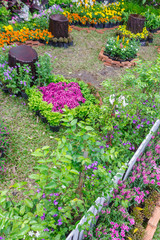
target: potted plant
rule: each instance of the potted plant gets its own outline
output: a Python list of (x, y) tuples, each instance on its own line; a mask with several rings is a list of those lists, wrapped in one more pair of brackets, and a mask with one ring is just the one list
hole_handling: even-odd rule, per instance
[(52, 111), (53, 106), (51, 102), (49, 105), (46, 101), (41, 101), (39, 104), (39, 108), (40, 114), (39, 114), (42, 121), (42, 122), (47, 123), (47, 118), (45, 117), (45, 113), (49, 111), (49, 112)]
[(37, 114), (35, 115), (39, 115), (40, 111), (39, 113), (39, 106), (42, 100), (42, 94), (37, 88), (33, 87), (34, 88), (28, 89), (27, 88), (26, 92), (28, 96), (28, 100), (29, 100), (28, 104), (30, 108), (31, 109)]
[(58, 132), (60, 128), (60, 122), (62, 117), (61, 113), (57, 112), (54, 112), (44, 111), (44, 115), (46, 118), (49, 124), (50, 128), (53, 132)]

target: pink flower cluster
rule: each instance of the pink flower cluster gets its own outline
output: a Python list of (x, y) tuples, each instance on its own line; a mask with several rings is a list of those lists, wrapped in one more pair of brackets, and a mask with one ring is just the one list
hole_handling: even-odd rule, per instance
[(75, 82), (71, 82), (67, 84), (66, 82), (59, 82), (57, 83), (51, 83), (47, 86), (45, 86), (38, 88), (42, 91), (43, 97), (43, 101), (54, 104), (53, 105), (53, 107), (52, 111), (57, 112), (63, 113), (63, 109), (66, 104), (70, 110), (80, 105), (80, 103), (85, 103), (86, 99), (84, 98), (83, 97), (79, 84)]

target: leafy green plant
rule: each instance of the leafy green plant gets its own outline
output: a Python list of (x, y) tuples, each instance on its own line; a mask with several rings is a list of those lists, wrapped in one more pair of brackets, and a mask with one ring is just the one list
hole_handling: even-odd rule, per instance
[(37, 77), (35, 83), (37, 85), (42, 86), (46, 86), (49, 82), (50, 77), (52, 69), (51, 64), (51, 59), (50, 59), (51, 57), (49, 53), (45, 53), (43, 56), (39, 56), (38, 62), (36, 62), (36, 67)]
[[(91, 203), (103, 192), (105, 197), (111, 189), (106, 188), (106, 182), (110, 187), (114, 186), (112, 179), (114, 171), (118, 170), (117, 166), (113, 167), (113, 173), (106, 170), (100, 163), (94, 171), (94, 177), (93, 174), (93, 169), (87, 170), (86, 167), (92, 163), (91, 156), (93, 156), (99, 161), (97, 153), (92, 150), (99, 144), (95, 140), (96, 135), (91, 127), (82, 122), (78, 124), (79, 128), (76, 127), (77, 121), (73, 119), (70, 123), (69, 133), (68, 138), (57, 139), (57, 147), (51, 152), (48, 146), (36, 150), (33, 154), (34, 156), (38, 157), (37, 164), (35, 168), (36, 172), (29, 176), (30, 178), (35, 180), (36, 184), (34, 190), (27, 190), (25, 186), (26, 182), (17, 183), (9, 187), (12, 191), (15, 188), (20, 191), (23, 195), (22, 199), (18, 202), (13, 199), (13, 195), (8, 191), (10, 190), (1, 191), (0, 200), (1, 204), (0, 211), (1, 216), (0, 223), (0, 235), (10, 240), (21, 239), (25, 237), (25, 239), (30, 239), (30, 236), (40, 239), (44, 238), (65, 239), (70, 230), (72, 230), (77, 222)], [(10, 213), (12, 217), (7, 218)], [(92, 178), (92, 185), (90, 178)]]
[(49, 6), (56, 5), (54, 4), (60, 5), (61, 3), (61, 5), (66, 4), (72, 4), (72, 1), (70, 0), (64, 0), (62, 4), (62, 2), (61, 0), (49, 0)]
[(145, 26), (151, 30), (156, 29), (158, 29), (160, 26), (160, 16), (158, 16), (155, 14), (148, 11), (143, 15), (147, 18), (146, 19)]
[(7, 10), (6, 7), (2, 6), (0, 6), (0, 27), (4, 25), (5, 24), (7, 24), (10, 18), (11, 12), (10, 14), (10, 10)]
[(26, 92), (29, 97), (29, 102), (28, 104), (30, 108), (34, 111), (39, 111), (39, 106), (41, 102), (42, 104), (42, 94), (39, 90), (34, 87), (35, 88), (27, 89)]
[(60, 122), (62, 118), (62, 114), (61, 114), (58, 112), (47, 111), (43, 111), (43, 114), (46, 118), (48, 122), (51, 126), (59, 126), (60, 124)]

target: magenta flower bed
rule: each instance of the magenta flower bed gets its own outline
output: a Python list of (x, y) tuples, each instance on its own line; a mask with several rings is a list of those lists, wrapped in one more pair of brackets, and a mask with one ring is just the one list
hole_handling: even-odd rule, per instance
[(62, 109), (63, 109), (66, 104), (70, 110), (78, 106), (82, 103), (85, 103), (86, 99), (83, 97), (79, 84), (75, 82), (68, 83), (68, 84), (65, 82), (59, 82), (57, 83), (51, 83), (47, 86), (44, 86), (39, 88), (41, 91), (43, 95), (43, 101), (54, 104), (53, 105), (53, 107), (52, 111), (57, 112), (63, 113)]

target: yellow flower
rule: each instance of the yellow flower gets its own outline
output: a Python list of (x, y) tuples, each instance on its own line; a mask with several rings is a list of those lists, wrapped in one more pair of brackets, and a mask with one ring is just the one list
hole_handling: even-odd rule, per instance
[(7, 31), (8, 30), (13, 31), (13, 27), (10, 25), (6, 26), (4, 26), (5, 31)]

